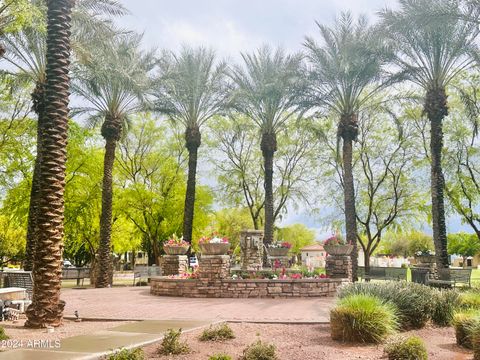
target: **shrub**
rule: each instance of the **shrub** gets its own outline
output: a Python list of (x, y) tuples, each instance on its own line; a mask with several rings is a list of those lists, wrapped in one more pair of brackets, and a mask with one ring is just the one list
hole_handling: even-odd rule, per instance
[(3, 327), (0, 327), (0, 340), (5, 340), (9, 339), (9, 335), (8, 337), (5, 333), (5, 331)]
[(180, 342), (180, 338), (182, 330), (180, 328), (178, 331), (173, 329), (169, 329), (164, 336), (158, 352), (163, 355), (175, 355), (189, 353), (191, 348), (184, 342)]
[(211, 356), (210, 356), (208, 360), (232, 360), (232, 357), (228, 355), (224, 354), (216, 354)]
[(434, 308), (431, 317), (433, 323), (439, 326), (448, 326), (451, 324), (459, 299), (459, 295), (456, 291), (452, 290), (437, 290), (434, 297)]
[(480, 320), (479, 313), (470, 309), (469, 311), (459, 312), (454, 314), (452, 322), (455, 330), (456, 339), (456, 343), (461, 346), (471, 349), (472, 348), (471, 333), (475, 328), (475, 324), (480, 324)]
[(395, 332), (398, 327), (397, 311), (394, 305), (383, 301), (376, 297), (368, 295), (359, 294), (342, 298), (337, 305), (330, 313), (331, 337), (335, 340), (371, 343), (379, 343), (388, 336)]
[(226, 340), (235, 338), (235, 336), (232, 329), (231, 328), (227, 323), (225, 323), (215, 326), (211, 326), (207, 329), (204, 330), (199, 338), (200, 341), (213, 341)]
[(388, 356), (388, 360), (428, 360), (428, 353), (422, 339), (416, 336), (412, 336), (410, 337), (397, 339), (390, 343), (385, 346), (385, 352)]
[(459, 299), (460, 307), (467, 309), (480, 309), (480, 293), (473, 291), (469, 291), (462, 293), (459, 295)]
[(257, 340), (256, 342), (248, 346), (244, 349), (242, 357), (240, 357), (240, 360), (277, 360), (278, 358), (276, 354), (276, 347), (272, 344), (263, 343), (261, 340)]
[(435, 289), (420, 284), (400, 281), (391, 281), (393, 282), (375, 283), (354, 283), (340, 289), (339, 294), (340, 298), (356, 294), (362, 294), (374, 296), (384, 301), (394, 303), (398, 310), (398, 313), (402, 328), (406, 329), (423, 327), (431, 317), (435, 307), (435, 302), (431, 300), (435, 297)]
[(477, 321), (469, 326), (467, 329), (469, 337), (474, 353), (474, 360), (480, 360), (480, 322)]
[(145, 359), (143, 351), (140, 347), (135, 349), (122, 349), (108, 356), (107, 360), (143, 360)]

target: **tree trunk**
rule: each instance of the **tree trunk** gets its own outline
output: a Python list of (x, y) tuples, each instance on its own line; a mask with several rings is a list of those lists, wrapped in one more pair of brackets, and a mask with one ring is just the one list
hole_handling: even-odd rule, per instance
[(432, 207), (432, 217), (433, 239), (435, 247), (437, 268), (444, 268), (449, 266), (449, 262), (447, 248), (447, 240), (444, 201), (444, 192), (445, 182), (442, 167), (443, 134), (442, 123), (444, 117), (448, 115), (447, 97), (444, 89), (432, 89), (427, 92), (424, 110), (428, 117), (431, 127), (431, 138), (430, 142), (431, 158), (431, 185)]
[(40, 185), (41, 175), (41, 160), (42, 148), (41, 144), (42, 138), (42, 128), (44, 127), (45, 105), (44, 93), (45, 89), (45, 82), (37, 82), (36, 86), (32, 94), (33, 109), (37, 116), (37, 135), (36, 156), (32, 180), (29, 206), (28, 221), (26, 239), (26, 247), (24, 267), (24, 271), (32, 271), (34, 264), (34, 258), (36, 239), (37, 223)]
[(108, 137), (106, 139), (104, 162), (104, 169), (102, 189), (102, 206), (100, 222), (100, 235), (99, 258), (97, 277), (95, 286), (99, 288), (110, 286), (110, 272), (112, 268), (111, 259), (111, 240), (112, 218), (112, 199), (113, 195), (112, 182), (112, 176), (115, 157), (116, 143), (117, 142), (116, 138)]
[(186, 146), (189, 153), (187, 186), (185, 198), (183, 229), (183, 236), (184, 240), (190, 243), (192, 242), (192, 238), (194, 214), (196, 183), (196, 177), (197, 163), (198, 149), (201, 144), (201, 134), (197, 125), (193, 127), (187, 127), (185, 134)]
[(464, 256), (462, 257), (463, 261), (463, 266), (461, 266), (465, 269), (467, 266), (467, 256)]
[(357, 138), (358, 130), (357, 116), (354, 114), (346, 114), (341, 117), (338, 130), (338, 135), (343, 141), (342, 155), (343, 169), (344, 195), (345, 222), (346, 232), (346, 241), (354, 246), (352, 254), (352, 273), (353, 281), (357, 281), (358, 254), (357, 233), (355, 198), (353, 171), (353, 141)]
[(277, 149), (277, 143), (276, 134), (272, 132), (273, 133), (262, 133), (261, 148), (264, 161), (264, 172), (265, 170), (264, 179), (265, 201), (265, 206), (264, 241), (265, 244), (271, 244), (274, 239), (274, 215), (273, 192), (273, 164), (274, 154)]
[(36, 328), (61, 325), (65, 303), (60, 298), (64, 228), (64, 200), (67, 138), (68, 126), (69, 83), (70, 49), (70, 36), (71, 12), (74, 1), (68, 0), (47, 0), (47, 58), (46, 67), (47, 81), (45, 89), (45, 127), (43, 133), (42, 145), (40, 195), (39, 208), (37, 220), (38, 233), (34, 262), (33, 278), (34, 282), (32, 303), (26, 311), (27, 319), (24, 326)]
[[(366, 248), (364, 252), (364, 271), (365, 275), (369, 275), (370, 271), (370, 249)], [(365, 281), (369, 282), (369, 279), (365, 279)]]

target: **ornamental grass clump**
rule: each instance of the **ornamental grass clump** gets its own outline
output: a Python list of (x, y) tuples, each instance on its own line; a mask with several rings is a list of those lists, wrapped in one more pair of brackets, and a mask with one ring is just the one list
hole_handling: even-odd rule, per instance
[(422, 339), (416, 336), (411, 336), (409, 337), (396, 339), (386, 345), (384, 350), (387, 355), (388, 360), (428, 360), (428, 353), (426, 348)]
[(480, 322), (476, 322), (467, 327), (468, 335), (474, 352), (474, 356), (473, 359), (476, 360), (480, 360)]
[(235, 338), (233, 331), (227, 323), (223, 323), (215, 326), (211, 326), (203, 331), (199, 338), (200, 341), (217, 341), (233, 339)]
[(391, 303), (385, 302), (378, 298), (370, 295), (358, 294), (343, 297), (338, 303), (336, 307), (330, 311), (331, 338), (335, 340), (354, 342), (371, 343), (380, 343), (390, 335), (396, 332), (399, 324), (396, 307)]
[(209, 357), (208, 360), (232, 360), (232, 357), (226, 354), (216, 354)]
[(434, 294), (434, 298), (432, 299), (434, 302), (434, 308), (431, 315), (431, 319), (434, 324), (440, 326), (449, 326), (452, 322), (455, 311), (458, 306), (459, 300), (459, 295), (457, 291), (451, 290), (437, 290)]
[(108, 360), (144, 360), (145, 358), (143, 350), (141, 348), (137, 348), (135, 349), (122, 349), (112, 354), (107, 357)]
[(471, 334), (480, 324), (480, 312), (473, 310), (465, 310), (467, 311), (458, 312), (454, 314), (452, 321), (452, 325), (454, 326), (456, 338), (456, 343), (459, 345), (472, 350), (472, 343)]
[(188, 344), (184, 342), (180, 342), (180, 338), (182, 331), (181, 329), (177, 330), (169, 329), (165, 334), (159, 349), (158, 348), (158, 353), (162, 355), (174, 355), (185, 354), (190, 352), (190, 348)]
[(276, 349), (275, 345), (265, 343), (258, 339), (256, 342), (248, 346), (244, 349), (243, 354), (238, 360), (277, 360), (278, 358), (276, 354)]
[(475, 291), (469, 291), (461, 293), (460, 292), (459, 299), (459, 304), (461, 308), (468, 309), (479, 309), (480, 311), (480, 293)]
[(0, 327), (0, 341), (3, 340), (8, 340), (9, 338), (9, 336), (5, 334), (5, 331), (3, 327)]
[(418, 328), (422, 328), (432, 316), (435, 309), (435, 293), (436, 290), (420, 284), (400, 281), (392, 281), (381, 283), (354, 283), (340, 289), (338, 294), (339, 298), (344, 298), (351, 295), (360, 294), (375, 296), (385, 302), (390, 302), (394, 304), (398, 311), (398, 315), (402, 329)]

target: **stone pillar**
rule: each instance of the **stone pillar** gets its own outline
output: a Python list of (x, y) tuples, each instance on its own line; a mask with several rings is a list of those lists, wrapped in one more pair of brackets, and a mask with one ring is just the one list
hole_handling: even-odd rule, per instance
[(240, 236), (241, 258), (241, 270), (261, 270), (263, 267), (263, 255), (264, 249), (263, 244), (264, 232), (261, 230), (246, 230), (241, 232)]
[(347, 255), (328, 255), (326, 261), (326, 273), (329, 278), (342, 278), (352, 280), (352, 263), (351, 256)]
[(163, 255), (161, 259), (162, 276), (181, 275), (187, 272), (188, 266), (188, 259), (187, 255)]
[(198, 278), (201, 280), (209, 280), (207, 281), (229, 278), (230, 276), (230, 255), (201, 255), (199, 259), (199, 263)]

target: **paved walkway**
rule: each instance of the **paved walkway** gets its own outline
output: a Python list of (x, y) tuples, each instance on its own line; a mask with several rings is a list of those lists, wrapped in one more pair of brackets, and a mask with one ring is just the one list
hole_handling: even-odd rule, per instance
[(198, 299), (154, 296), (149, 293), (150, 287), (115, 287), (100, 289), (63, 289), (62, 299), (66, 301), (65, 316), (73, 316), (75, 310), (79, 311), (79, 317), (87, 319), (148, 320), (191, 319), (209, 321), (225, 320), (230, 321), (285, 322), (329, 322), (329, 310), (334, 303), (334, 298), (261, 299), (230, 299), (226, 298)]

